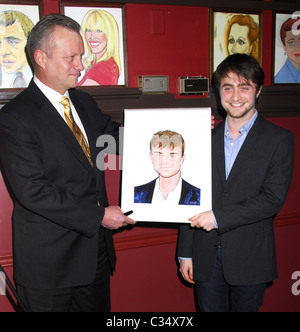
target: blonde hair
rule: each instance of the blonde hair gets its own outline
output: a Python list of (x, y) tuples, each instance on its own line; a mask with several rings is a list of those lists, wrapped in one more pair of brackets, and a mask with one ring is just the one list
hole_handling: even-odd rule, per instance
[(91, 51), (90, 47), (87, 42), (85, 38), (85, 34), (86, 30), (90, 30), (94, 31), (101, 30), (105, 34), (107, 41), (107, 50), (103, 56), (98, 60), (96, 62), (106, 61), (113, 57), (119, 69), (119, 72), (121, 72), (121, 68), (119, 54), (119, 32), (118, 25), (114, 17), (109, 13), (103, 10), (90, 10), (86, 15), (83, 20), (81, 27), (84, 41), (85, 53), (83, 59), (83, 63), (86, 68), (90, 68), (95, 62), (96, 56)]
[(163, 130), (165, 131), (160, 131), (153, 135), (152, 139), (150, 143), (150, 150), (152, 153), (152, 148), (157, 148), (161, 149), (165, 148), (169, 148), (173, 151), (175, 147), (179, 147), (179, 145), (182, 149), (182, 156), (184, 156), (185, 150), (185, 142), (183, 136), (178, 133), (174, 131), (168, 130)]
[(9, 10), (0, 13), (0, 25), (9, 26), (13, 25), (17, 20), (18, 20), (21, 25), (25, 35), (26, 39), (28, 39), (28, 37), (34, 25), (29, 17), (23, 13), (18, 11)]

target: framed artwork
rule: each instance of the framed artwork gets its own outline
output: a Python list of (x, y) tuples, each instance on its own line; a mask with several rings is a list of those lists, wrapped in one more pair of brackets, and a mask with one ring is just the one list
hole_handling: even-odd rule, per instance
[(159, 109), (125, 110), (125, 117), (122, 170), (122, 194), (121, 198), (122, 212), (133, 211), (131, 218), (140, 222), (190, 223), (188, 219), (198, 214), (212, 209), (212, 195), (211, 156), (211, 108), (185, 109)]
[(127, 86), (127, 50), (125, 4), (113, 4), (85, 2), (85, 1), (78, 2), (62, 1), (60, 5), (61, 13), (72, 18), (81, 25), (82, 36), (84, 41), (85, 53), (83, 57), (83, 62), (85, 70), (79, 79), (79, 86)]
[(33, 76), (32, 71), (28, 62), (25, 51), (25, 48), (29, 34), (34, 26), (40, 19), (42, 15), (42, 1), (28, 1), (0, 1), (0, 41), (1, 45), (0, 52), (0, 89), (15, 89), (26, 88), (29, 84)]
[(211, 76), (215, 71), (219, 65), (227, 56), (237, 53), (241, 53), (251, 55), (261, 63), (262, 51), (262, 13), (258, 12), (231, 12), (220, 10), (211, 10)]
[(300, 12), (292, 13), (274, 13), (274, 43), (273, 76), (273, 84), (300, 84)]

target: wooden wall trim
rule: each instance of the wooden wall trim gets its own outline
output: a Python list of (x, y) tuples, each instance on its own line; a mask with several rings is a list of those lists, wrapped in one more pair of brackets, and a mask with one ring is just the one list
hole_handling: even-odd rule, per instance
[[(130, 235), (122, 237), (115, 238), (115, 247), (116, 251), (121, 251), (156, 246), (170, 244), (176, 244), (178, 234), (178, 230), (172, 230), (139, 235)], [(281, 215), (276, 218), (274, 224), (275, 228), (285, 227), (295, 225), (300, 225), (300, 214), (284, 214), (286, 215)], [(0, 254), (0, 264), (5, 268), (9, 268), (13, 266), (13, 256), (12, 252), (5, 252)]]
[(115, 239), (115, 245), (116, 251), (119, 251), (131, 249), (135, 249), (154, 246), (161, 245), (176, 243), (177, 242), (178, 230), (170, 230), (170, 231), (150, 233), (148, 234), (128, 236)]
[[(299, 4), (296, 3), (296, 0), (290, 0), (290, 2), (278, 2), (258, 0), (254, 1), (248, 0), (243, 1), (237, 0), (226, 0), (228, 1), (220, 0), (159, 0), (107, 0), (104, 2), (113, 3), (124, 3), (147, 4), (169, 5), (192, 6), (204, 7), (227, 8), (252, 9), (269, 10), (275, 10), (282, 11), (280, 10), (288, 11), (295, 10), (295, 11), (299, 10)], [(100, 1), (98, 0), (91, 0), (94, 1)]]
[(1, 264), (3, 268), (12, 267), (13, 265), (13, 256), (12, 252), (6, 252), (4, 253), (0, 253), (0, 264)]
[[(116, 251), (118, 251), (148, 247), (159, 245), (169, 244), (173, 244), (177, 242), (178, 230), (172, 230), (165, 232), (161, 232), (151, 233), (143, 235), (136, 235), (123, 237), (115, 239), (115, 245)], [(290, 214), (279, 216), (275, 219), (274, 224), (274, 228), (295, 225), (300, 225), (300, 214)]]
[[(123, 119), (124, 109), (168, 108), (212, 107), (212, 113), (220, 120), (221, 117), (214, 94), (211, 92), (207, 98), (180, 98), (173, 94), (144, 94), (137, 88), (117, 87), (115, 88), (92, 88), (82, 89), (91, 95), (104, 113), (109, 114), (116, 122), (123, 123)], [(295, 117), (300, 116), (300, 86), (294, 85), (288, 86), (282, 85), (274, 86), (265, 86), (259, 100), (258, 109), (261, 115), (266, 118), (279, 117)], [(16, 96), (20, 91), (13, 90), (0, 93), (0, 108)]]
[[(216, 119), (222, 119), (222, 112), (217, 104), (214, 94), (211, 92), (207, 98), (178, 98), (172, 94), (151, 95), (141, 94), (133, 94), (125, 99), (121, 98), (119, 99), (109, 100), (102, 96), (96, 94), (93, 96), (100, 108), (103, 112), (110, 115), (116, 121), (123, 124), (123, 117), (124, 109), (135, 109), (158, 108), (172, 108), (211, 107)], [(281, 117), (295, 117), (300, 116), (300, 86), (292, 86), (288, 87), (284, 86), (265, 86), (260, 97), (257, 107), (261, 115), (266, 118)]]

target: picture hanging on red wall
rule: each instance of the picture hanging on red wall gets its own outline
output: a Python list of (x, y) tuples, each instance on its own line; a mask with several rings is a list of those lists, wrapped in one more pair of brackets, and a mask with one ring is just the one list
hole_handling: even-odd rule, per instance
[(262, 12), (257, 11), (245, 12), (231, 12), (219, 10), (211, 10), (211, 74), (215, 71), (220, 63), (228, 56), (237, 53), (247, 54), (252, 56), (261, 63), (262, 55)]
[(0, 52), (0, 89), (23, 89), (28, 86), (33, 76), (32, 71), (28, 62), (25, 51), (25, 47), (30, 33), (35, 24), (39, 21), (42, 12), (41, 3), (40, 1), (32, 1), (0, 1), (0, 41), (1, 45)]
[(80, 76), (78, 84), (80, 86), (127, 86), (127, 54), (126, 31), (126, 27), (125, 4), (114, 4), (78, 2), (62, 1), (60, 7), (61, 13), (72, 18), (80, 24), (84, 43), (85, 51), (83, 58), (83, 62), (85, 70)]
[(275, 13), (274, 16), (274, 47), (273, 74), (274, 84), (300, 84), (300, 10), (299, 12), (289, 13)]

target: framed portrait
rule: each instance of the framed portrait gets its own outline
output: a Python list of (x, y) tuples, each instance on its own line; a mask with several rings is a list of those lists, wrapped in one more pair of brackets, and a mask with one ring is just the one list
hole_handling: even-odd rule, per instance
[(159, 109), (125, 110), (125, 118), (122, 169), (122, 185), (121, 204), (123, 212), (133, 211), (131, 218), (140, 222), (190, 223), (188, 219), (198, 214), (212, 209), (211, 141), (211, 108), (184, 108), (182, 109)]
[(85, 50), (83, 58), (83, 62), (85, 70), (79, 79), (78, 86), (127, 86), (128, 77), (127, 62), (127, 48), (126, 25), (125, 4), (120, 4), (87, 2), (83, 1), (79, 2), (62, 1), (60, 6), (61, 13), (72, 18), (80, 24)]
[(274, 43), (273, 76), (273, 84), (300, 84), (300, 12), (296, 12), (294, 13), (274, 13)]
[(251, 55), (261, 63), (262, 51), (262, 12), (231, 12), (220, 10), (211, 10), (211, 75), (215, 72), (219, 64), (228, 56), (237, 53), (241, 53)]
[(0, 89), (15, 89), (26, 88), (29, 84), (33, 76), (33, 74), (27, 59), (25, 51), (25, 48), (29, 34), (34, 26), (40, 19), (42, 15), (42, 1), (32, 1), (0, 1), (0, 40), (1, 44), (0, 53)]

